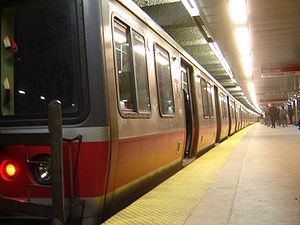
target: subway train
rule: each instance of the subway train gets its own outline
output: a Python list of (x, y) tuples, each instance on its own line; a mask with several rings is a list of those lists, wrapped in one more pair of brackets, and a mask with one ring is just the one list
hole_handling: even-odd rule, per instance
[[(215, 145), (241, 129), (257, 121), (257, 114), (240, 103), (166, 33), (137, 6), (129, 0), (27, 0), (25, 1), (1, 1), (1, 83), (0, 146), (0, 219), (6, 223), (11, 220), (23, 222), (35, 218), (44, 218), (55, 221), (52, 224), (98, 224), (103, 221), (188, 164)], [(47, 138), (42, 135), (49, 133), (48, 123), (57, 121), (55, 116), (49, 121), (48, 106), (53, 100), (61, 110), (62, 133), (61, 144), (62, 148), (61, 173), (57, 172), (58, 164), (52, 156), (52, 145), (45, 144)], [(57, 189), (52, 188), (53, 183), (59, 186), (62, 198), (57, 200)]]

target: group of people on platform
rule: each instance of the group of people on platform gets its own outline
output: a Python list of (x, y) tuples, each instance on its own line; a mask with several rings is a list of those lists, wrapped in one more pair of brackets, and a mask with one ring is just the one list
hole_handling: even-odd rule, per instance
[(286, 127), (288, 124), (293, 124), (292, 119), (293, 115), (293, 111), (292, 107), (288, 107), (288, 109), (285, 109), (285, 107), (283, 105), (279, 107), (276, 107), (273, 103), (272, 106), (268, 107), (266, 111), (265, 110), (264, 122), (268, 127), (275, 128), (275, 125)]

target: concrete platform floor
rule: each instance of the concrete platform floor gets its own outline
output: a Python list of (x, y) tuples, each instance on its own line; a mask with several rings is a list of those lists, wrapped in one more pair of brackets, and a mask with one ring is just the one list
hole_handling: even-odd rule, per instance
[(300, 131), (295, 127), (277, 127), (273, 129), (260, 124), (255, 124), (239, 132), (226, 140), (185, 168), (129, 206), (108, 220), (104, 224), (165, 225), (181, 224), (190, 225), (300, 225)]

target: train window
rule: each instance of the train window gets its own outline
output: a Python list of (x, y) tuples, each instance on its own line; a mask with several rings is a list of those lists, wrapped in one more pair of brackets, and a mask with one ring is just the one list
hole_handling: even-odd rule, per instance
[(129, 27), (128, 27), (116, 20), (115, 19), (114, 28), (114, 32), (113, 34), (115, 46), (116, 60), (116, 68), (118, 81), (119, 101), (121, 110), (125, 110), (132, 111), (135, 109), (135, 103), (134, 75), (132, 66), (133, 64), (132, 59), (132, 55), (130, 39), (130, 31)]
[(181, 74), (182, 84), (182, 88), (185, 92), (186, 90), (186, 93), (189, 93), (188, 88), (188, 84), (187, 75), (188, 77), (187, 73), (188, 74), (186, 66), (182, 64), (181, 67)]
[(235, 119), (235, 114), (234, 105), (234, 101), (230, 100), (231, 114), (232, 119)]
[(200, 81), (201, 85), (202, 101), (203, 108), (203, 112), (204, 118), (209, 118), (209, 106), (208, 99), (207, 88), (207, 84), (206, 82), (202, 77)]
[(150, 101), (146, 60), (146, 53), (144, 37), (122, 22), (115, 18), (113, 35), (115, 47), (115, 59), (119, 100), (119, 106), (123, 116), (125, 115), (132, 116), (148, 116), (151, 110)]
[(140, 112), (150, 112), (150, 100), (148, 82), (147, 76), (146, 55), (145, 42), (143, 36), (134, 31), (133, 32), (133, 46), (134, 66), (137, 85), (138, 108), (139, 113)]
[(220, 93), (219, 97), (220, 95), (221, 106), (222, 114), (222, 118), (225, 119), (227, 118), (227, 106), (226, 97), (221, 93)]
[(225, 113), (224, 118), (228, 118), (229, 111), (228, 110), (228, 104), (227, 99), (224, 95), (224, 103), (225, 107), (224, 110)]
[(213, 112), (214, 114), (213, 107), (212, 97), (213, 93), (213, 88), (207, 81), (207, 91), (208, 93), (207, 98), (208, 96), (209, 111), (210, 118), (213, 118)]
[(239, 109), (238, 111), (237, 104), (235, 109), (236, 115), (236, 121), (239, 122), (240, 118)]
[(3, 119), (30, 119), (41, 118), (46, 119), (48, 114), (48, 103), (53, 100), (59, 100), (62, 104), (63, 117), (74, 117), (79, 115), (82, 111), (82, 105), (83, 99), (81, 67), (80, 52), (78, 32), (76, 0), (60, 0), (42, 1), (32, 0), (25, 3), (22, 1), (6, 1), (7, 5), (2, 4), (1, 11), (1, 35), (2, 39), (1, 48), (1, 113), (0, 117)]
[(170, 60), (168, 52), (159, 46), (155, 44), (155, 59), (157, 82), (158, 89), (159, 103), (160, 111), (162, 116), (170, 116), (174, 115), (174, 103), (172, 86), (171, 73), (170, 64)]

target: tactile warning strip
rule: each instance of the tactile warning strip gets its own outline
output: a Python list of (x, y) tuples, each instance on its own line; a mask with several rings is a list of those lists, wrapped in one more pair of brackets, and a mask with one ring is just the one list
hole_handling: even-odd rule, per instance
[(215, 178), (219, 171), (231, 154), (235, 147), (248, 131), (254, 127), (253, 125), (242, 130), (221, 143), (167, 180), (115, 215), (102, 224), (107, 225), (180, 225), (184, 223), (203, 195)]

